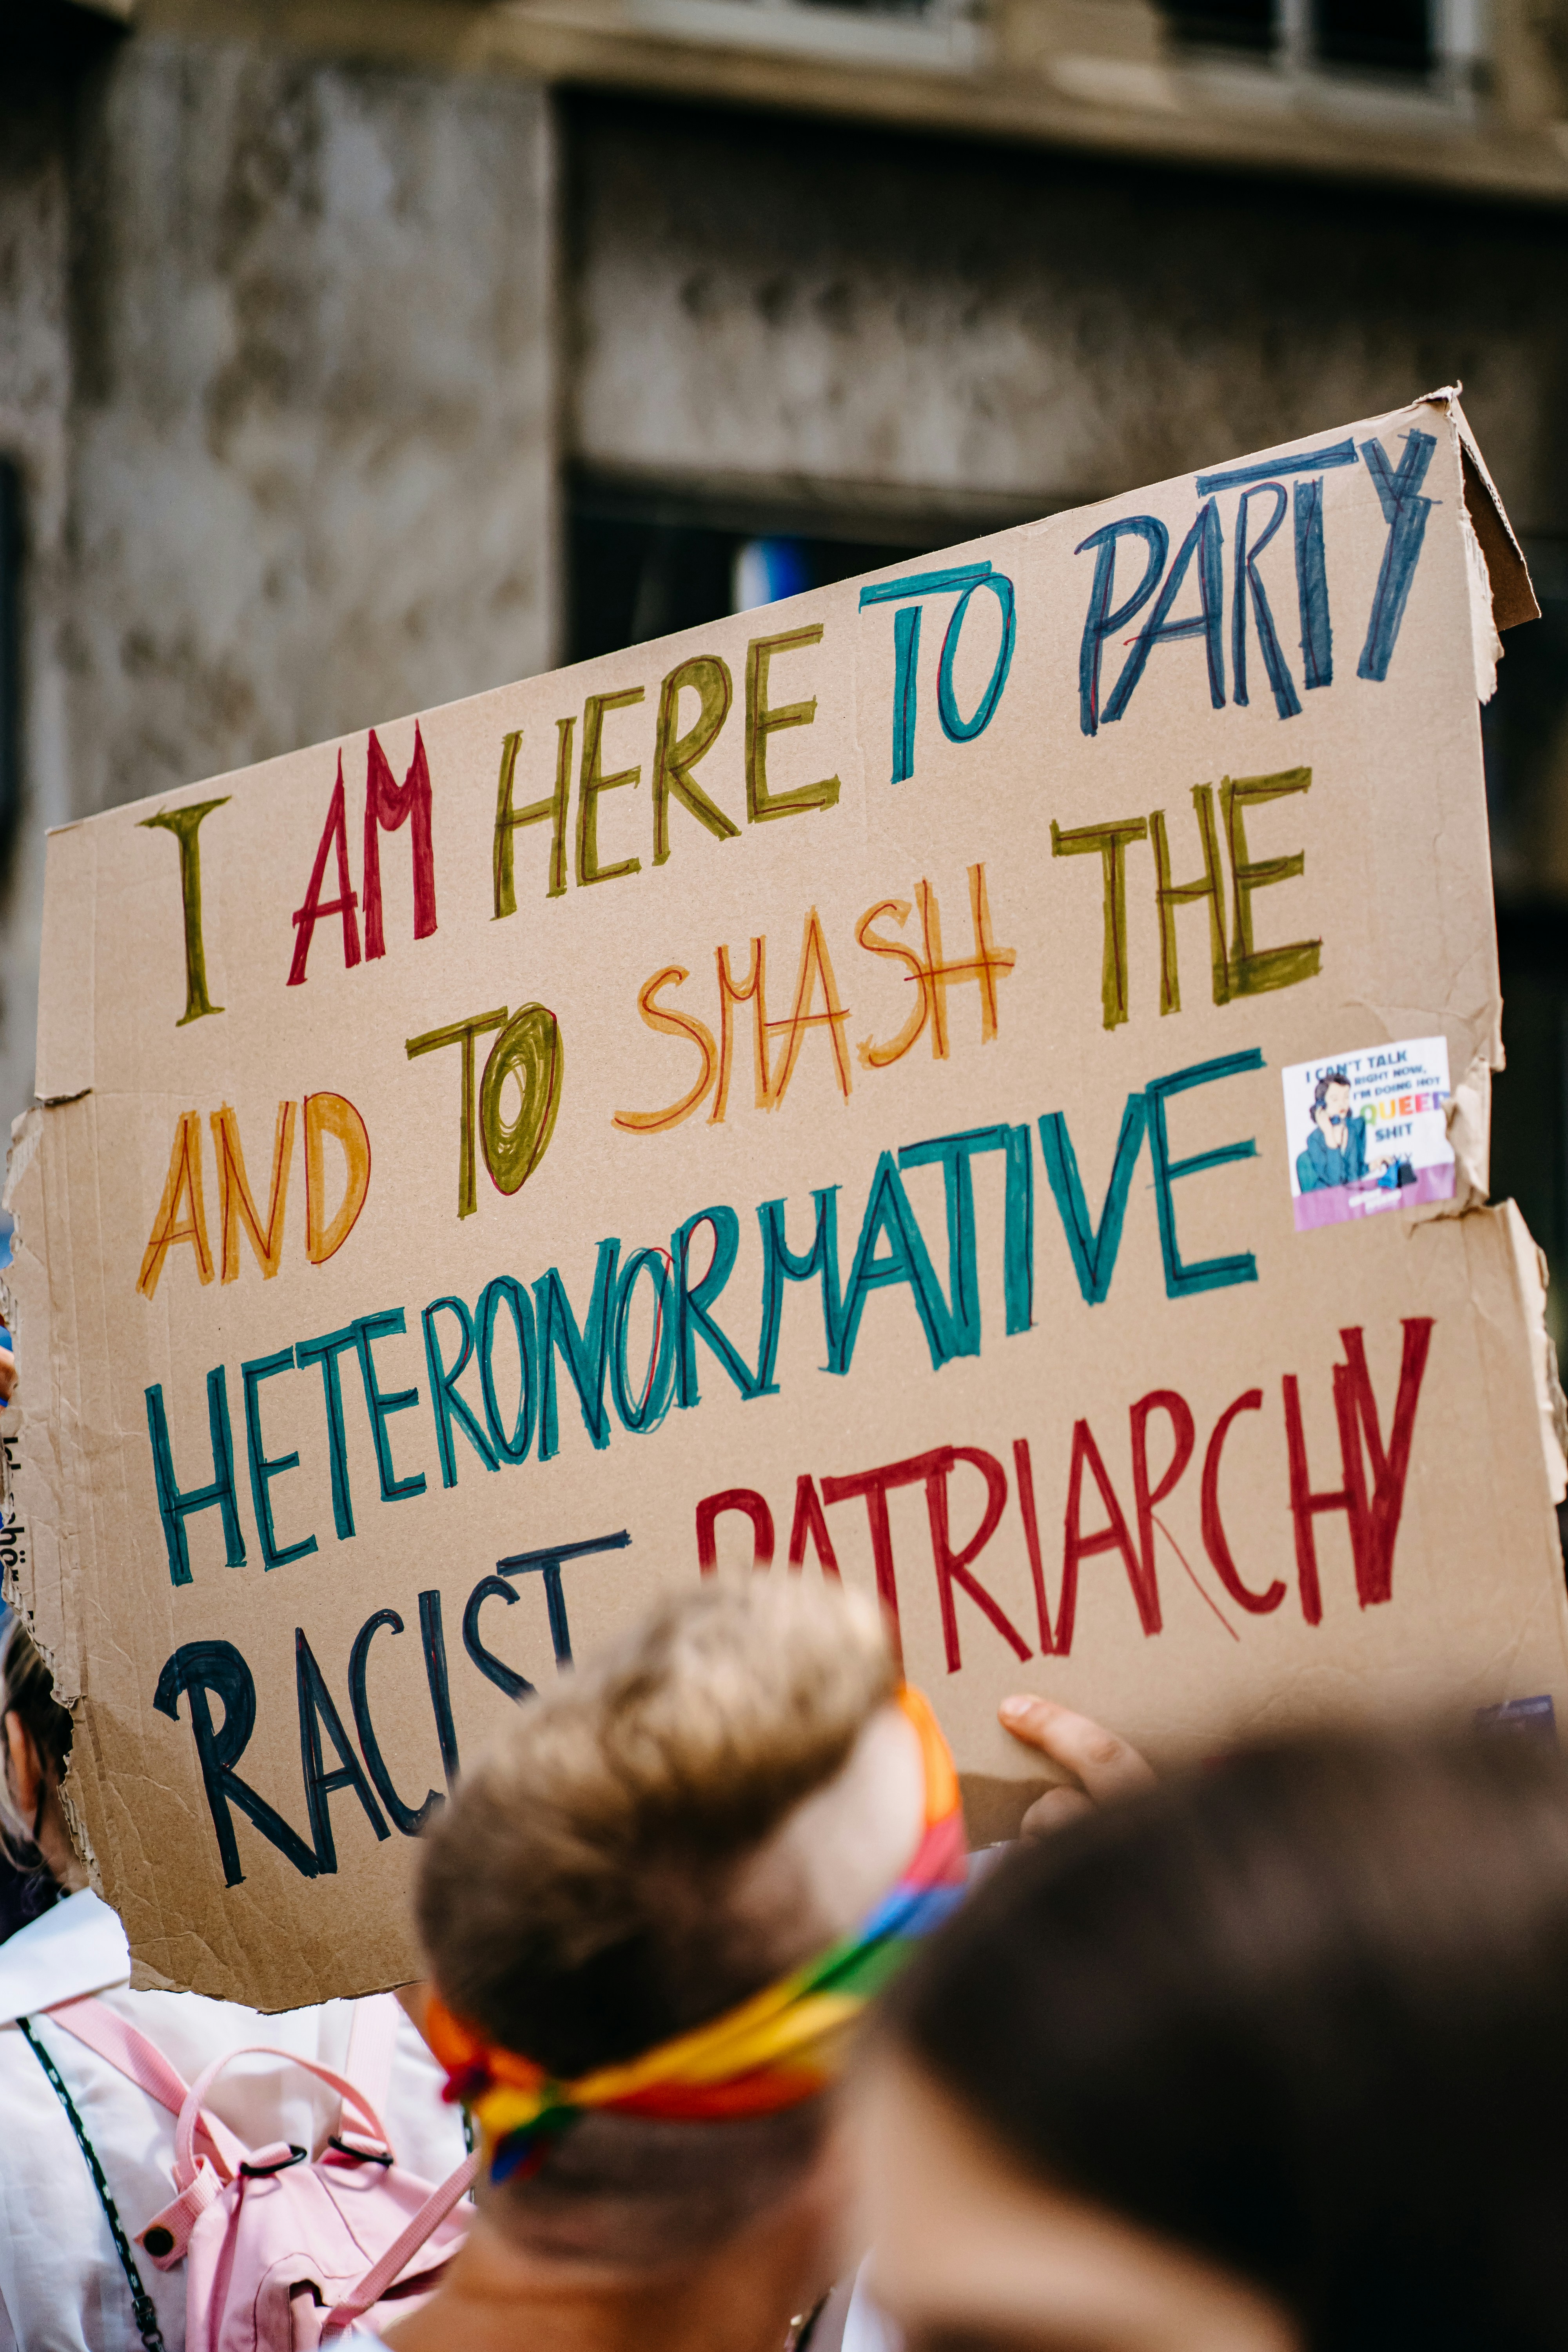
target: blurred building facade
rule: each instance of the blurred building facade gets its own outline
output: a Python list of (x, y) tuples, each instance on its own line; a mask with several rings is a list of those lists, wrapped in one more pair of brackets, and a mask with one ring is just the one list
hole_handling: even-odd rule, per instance
[(48, 825), (829, 577), (1345, 421), (1456, 379), (1533, 565), (1547, 617), (1513, 635), (1486, 730), (1511, 1068), (1498, 1088), (1493, 1164), (1568, 1283), (1568, 0), (3, 0), (0, 46), (0, 1115), (30, 1100), (44, 833)]

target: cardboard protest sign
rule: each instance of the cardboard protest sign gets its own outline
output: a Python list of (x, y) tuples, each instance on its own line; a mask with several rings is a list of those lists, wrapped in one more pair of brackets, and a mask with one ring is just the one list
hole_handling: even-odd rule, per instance
[(1500, 1027), (1478, 717), (1503, 625), (1534, 610), (1522, 564), (1451, 396), (370, 731), (64, 830), (50, 838), (37, 1108), (14, 1147), (24, 1598), (79, 1715), (70, 1792), (146, 1976), (271, 2006), (395, 1983), (416, 1969), (405, 1904), (418, 1825), (503, 1712), (674, 1583), (772, 1564), (879, 1589), (956, 1746), (978, 1834), (1016, 1820), (1037, 1768), (994, 1724), (997, 1697), (1033, 1685), (1104, 1716), (1163, 1758), (1198, 1753), (1232, 1727), (1363, 1710), (1568, 1700), (1552, 1429), (1535, 1257), (1514, 1213), (1484, 1206), (1488, 1087)]

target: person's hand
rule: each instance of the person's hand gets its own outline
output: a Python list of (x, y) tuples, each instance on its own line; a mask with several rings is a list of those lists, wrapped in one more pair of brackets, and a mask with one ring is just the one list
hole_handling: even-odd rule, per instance
[(1038, 1696), (1016, 1695), (1000, 1702), (998, 1717), (1006, 1731), (1073, 1775), (1073, 1781), (1050, 1788), (1027, 1809), (1021, 1824), (1022, 1836), (1042, 1835), (1098, 1805), (1137, 1793), (1153, 1784), (1155, 1775), (1142, 1756), (1124, 1739), (1086, 1717)]
[(0, 1406), (9, 1403), (14, 1396), (17, 1382), (17, 1372), (14, 1352), (8, 1345), (0, 1344)]

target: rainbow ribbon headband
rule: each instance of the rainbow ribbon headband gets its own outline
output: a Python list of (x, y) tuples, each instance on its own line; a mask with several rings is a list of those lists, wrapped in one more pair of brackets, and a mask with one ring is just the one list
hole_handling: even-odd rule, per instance
[(963, 1889), (965, 1851), (957, 1777), (945, 1741), (924, 1696), (906, 1685), (898, 1701), (920, 1738), (925, 1770), (925, 1832), (901, 1879), (858, 1929), (821, 1956), (721, 2017), (622, 2064), (602, 2068), (573, 2082), (557, 2081), (526, 2056), (497, 2047), (431, 1996), (425, 2023), (429, 2045), (448, 2074), (445, 2098), (464, 2104), (479, 2127), (491, 2180), (537, 2172), (553, 2138), (584, 2111), (598, 2109), (667, 2120), (709, 2121), (765, 2116), (818, 2095), (842, 2071), (849, 2029), (867, 2004), (906, 1963), (915, 1943), (953, 1909)]

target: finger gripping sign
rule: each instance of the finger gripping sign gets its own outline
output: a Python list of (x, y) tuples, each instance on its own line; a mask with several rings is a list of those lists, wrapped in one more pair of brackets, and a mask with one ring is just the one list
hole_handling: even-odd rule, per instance
[(13, 1146), (14, 1302), (23, 1367), (5, 1567), (78, 1715), (68, 1795), (145, 1979), (275, 2007), (407, 1979), (413, 1841), (489, 1735), (664, 1591), (708, 1574), (837, 1576), (879, 1595), (910, 1675), (933, 1694), (962, 1767), (973, 1836), (1010, 1833), (1040, 1783), (1037, 1761), (996, 1723), (998, 1699), (1028, 1688), (1111, 1723), (1161, 1763), (1207, 1753), (1235, 1727), (1568, 1702), (1539, 1276), (1517, 1213), (1484, 1204), (1487, 1074), (1501, 1053), (1476, 698), (1530, 584), (1457, 403), (1446, 394), (1385, 415), (306, 751), (51, 835), (35, 1108)]

